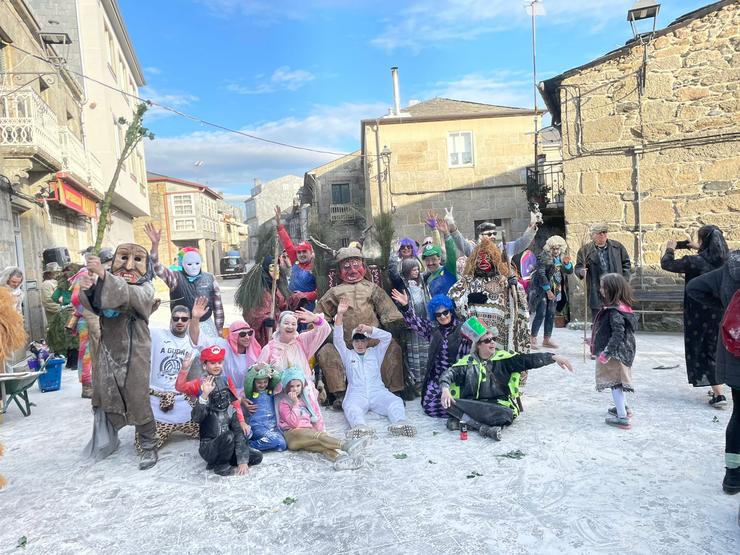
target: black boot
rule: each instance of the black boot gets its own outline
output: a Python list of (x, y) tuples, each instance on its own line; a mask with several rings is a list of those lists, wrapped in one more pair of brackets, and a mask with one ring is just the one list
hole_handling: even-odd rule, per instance
[(216, 474), (222, 476), (229, 476), (233, 474), (233, 468), (230, 463), (215, 465), (213, 469)]
[(740, 492), (740, 467), (730, 469), (726, 467), (726, 472), (723, 481), (722, 486), (725, 493), (733, 495)]

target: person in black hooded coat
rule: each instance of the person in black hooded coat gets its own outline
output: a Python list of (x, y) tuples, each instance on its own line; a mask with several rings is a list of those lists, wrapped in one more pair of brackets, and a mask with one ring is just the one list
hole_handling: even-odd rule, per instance
[[(712, 396), (708, 404), (717, 408), (724, 406), (728, 403), (722, 392), (721, 382), (717, 380), (715, 355), (719, 326), (723, 311), (718, 306), (704, 305), (693, 300), (684, 292), (684, 338), (686, 367), (688, 380), (694, 387), (712, 386)], [(727, 256), (728, 249), (721, 230), (714, 225), (705, 225), (698, 230), (698, 244), (688, 241), (669, 241), (661, 261), (661, 269), (671, 272), (684, 274), (686, 287), (694, 279), (723, 265)], [(675, 259), (675, 249), (696, 249), (698, 254), (691, 254)]]
[[(718, 339), (716, 350), (716, 361), (717, 379), (732, 388), (733, 412), (726, 430), (726, 440), (725, 455), (726, 473), (723, 482), (724, 491), (731, 494), (740, 492), (740, 359), (727, 350), (722, 340)], [(740, 249), (730, 253), (724, 266), (703, 275), (691, 281), (687, 288), (687, 295), (693, 300), (707, 306), (719, 307), (724, 311), (737, 291), (740, 290)]]

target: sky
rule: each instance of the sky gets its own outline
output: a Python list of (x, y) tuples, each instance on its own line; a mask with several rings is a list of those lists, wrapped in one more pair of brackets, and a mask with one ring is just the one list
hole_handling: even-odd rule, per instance
[[(146, 144), (147, 170), (204, 183), (223, 192), (228, 201), (240, 201), (249, 194), (256, 178), (265, 181), (288, 174), (301, 175), (323, 163), (359, 148), (360, 119), (384, 116), (393, 102), (390, 66), (398, 66), (402, 107), (413, 99), (422, 101), (437, 97), (529, 108), (533, 106), (532, 27), (522, 0), (118, 0), (146, 81), (141, 96), (209, 122), (264, 138), (336, 154), (328, 154), (288, 148), (229, 133), (154, 107), (148, 113), (145, 123), (157, 136)], [(625, 15), (635, 0), (542, 0), (546, 14), (537, 18), (537, 80), (546, 79), (592, 60), (624, 44), (633, 35)], [(708, 4), (710, 0), (667, 0), (662, 3), (657, 26), (662, 29), (678, 16)]]

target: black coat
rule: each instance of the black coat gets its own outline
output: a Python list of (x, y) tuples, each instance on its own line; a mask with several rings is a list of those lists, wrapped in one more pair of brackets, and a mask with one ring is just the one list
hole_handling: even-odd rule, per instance
[(591, 354), (598, 355), (605, 351), (608, 356), (617, 359), (628, 367), (632, 366), (636, 352), (635, 330), (637, 329), (638, 319), (637, 315), (622, 308), (612, 307), (603, 307), (597, 315), (593, 323), (591, 347)]
[[(740, 250), (735, 250), (729, 254), (726, 264), (722, 267), (693, 279), (686, 288), (687, 295), (694, 300), (706, 306), (719, 307), (724, 311), (735, 293), (740, 287)], [(733, 355), (725, 349), (724, 344), (720, 338), (717, 342), (716, 353), (716, 360), (717, 378), (720, 383), (725, 383), (734, 388), (740, 388), (740, 358)]]
[[(603, 302), (599, 293), (600, 279), (603, 274), (595, 244), (591, 242), (579, 249), (574, 272), (578, 278), (583, 279), (584, 275), (584, 269), (587, 269), (589, 301), (589, 307), (594, 309), (603, 307)], [(607, 240), (606, 247), (608, 251), (608, 273), (621, 273), (629, 282), (631, 265), (628, 253), (622, 244), (613, 240)]]

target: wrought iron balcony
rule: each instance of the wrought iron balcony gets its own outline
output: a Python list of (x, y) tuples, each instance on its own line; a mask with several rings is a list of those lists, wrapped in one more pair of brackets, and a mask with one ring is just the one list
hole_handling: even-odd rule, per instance
[(352, 223), (356, 220), (355, 210), (350, 204), (332, 204), (330, 207), (330, 223)]
[(62, 146), (63, 162), (63, 169), (75, 175), (85, 181), (89, 183), (89, 173), (87, 157), (83, 143), (68, 129), (63, 129), (60, 133), (60, 137)]
[(62, 148), (57, 117), (53, 111), (36, 92), (31, 89), (24, 89), (8, 93), (0, 89), (0, 147), (9, 149), (15, 154), (41, 157), (45, 162), (57, 167), (61, 167), (62, 157)]
[(526, 167), (527, 189), (527, 196), (532, 201), (536, 201), (540, 203), (540, 210), (547, 207), (564, 208), (564, 199), (565, 193), (562, 166), (562, 162), (539, 163), (535, 171), (535, 166)]

